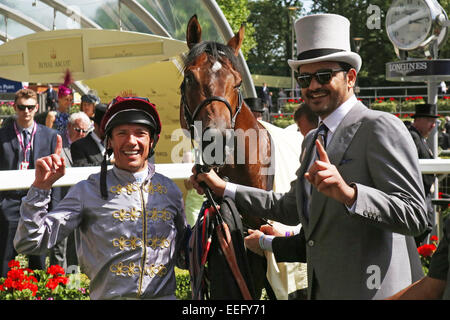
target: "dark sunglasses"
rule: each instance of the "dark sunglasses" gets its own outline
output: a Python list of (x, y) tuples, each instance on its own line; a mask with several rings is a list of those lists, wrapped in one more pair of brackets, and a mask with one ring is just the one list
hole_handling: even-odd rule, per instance
[(88, 133), (89, 131), (90, 130), (86, 130), (79, 128), (73, 128), (74, 130), (80, 133)]
[(36, 106), (37, 105), (16, 105), (19, 110), (24, 111), (28, 108), (29, 111), (33, 110)]
[(322, 85), (328, 84), (331, 80), (334, 74), (334, 73), (343, 71), (346, 72), (346, 70), (342, 69), (322, 69), (324, 70), (319, 70), (315, 73), (311, 74), (312, 73), (302, 73), (297, 76), (297, 81), (301, 88), (307, 88), (309, 87), (313, 77)]

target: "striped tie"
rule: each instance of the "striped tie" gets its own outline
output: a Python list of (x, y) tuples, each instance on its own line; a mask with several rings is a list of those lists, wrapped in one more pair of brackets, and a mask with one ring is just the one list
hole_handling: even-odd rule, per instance
[(26, 155), (24, 161), (29, 162), (30, 156), (30, 150), (28, 150), (26, 149), (29, 143), (29, 132), (27, 130), (23, 130), (23, 140), (24, 154), (26, 151)]
[[(317, 138), (321, 143), (324, 148), (325, 149), (326, 149), (327, 143), (327, 134), (329, 129), (328, 128), (323, 122), (321, 122), (318, 129), (318, 133)], [(316, 149), (317, 157), (318, 159), (319, 157), (317, 150)]]

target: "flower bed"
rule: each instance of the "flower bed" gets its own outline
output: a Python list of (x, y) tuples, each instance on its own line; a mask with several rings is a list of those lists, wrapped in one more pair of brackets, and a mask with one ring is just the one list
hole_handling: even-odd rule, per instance
[(294, 123), (294, 116), (291, 114), (285, 115), (287, 114), (280, 114), (278, 115), (274, 115), (271, 122), (272, 124), (281, 128), (284, 128)]
[[(379, 110), (388, 112), (393, 113), (402, 111), (403, 112), (415, 112), (415, 105), (420, 104), (427, 103), (423, 96), (411, 96), (406, 98), (403, 100), (399, 100), (392, 97), (388, 98), (382, 97), (377, 98), (374, 102), (369, 105), (371, 109)], [(450, 96), (445, 96), (438, 99), (437, 104), (437, 108), (440, 112), (444, 111), (446, 112), (450, 111)]]
[(32, 270), (28, 268), (24, 268), (18, 260), (11, 260), (8, 265), (10, 269), (6, 278), (0, 278), (0, 300), (89, 300), (89, 279), (84, 275), (79, 273), (75, 274), (65, 275), (64, 269), (58, 265), (53, 265), (44, 270)]

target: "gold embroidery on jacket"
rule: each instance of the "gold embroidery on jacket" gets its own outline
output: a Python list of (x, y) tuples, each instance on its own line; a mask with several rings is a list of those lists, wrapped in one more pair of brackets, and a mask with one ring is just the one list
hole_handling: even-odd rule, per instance
[[(114, 238), (112, 241), (112, 245), (115, 247), (119, 247), (120, 250), (124, 250), (130, 248), (134, 250), (137, 248), (142, 247), (142, 240), (139, 238), (134, 237), (134, 236), (129, 239), (126, 238), (122, 236), (122, 237), (118, 238)], [(169, 247), (170, 245), (170, 241), (166, 238), (159, 237), (155, 236), (156, 237), (151, 237), (147, 242), (147, 246), (148, 246), (155, 250), (156, 248), (160, 248), (164, 249)]]
[(160, 194), (166, 194), (167, 192), (167, 187), (162, 185), (159, 183), (158, 183), (155, 185), (151, 182), (145, 186), (144, 187), (144, 191), (152, 195), (156, 192)]
[(137, 221), (141, 216), (141, 211), (136, 209), (137, 208), (132, 207), (128, 212), (126, 209), (122, 209), (112, 212), (113, 218), (118, 219), (122, 222), (126, 220), (128, 220)]
[(158, 210), (157, 208), (153, 208), (149, 210), (146, 210), (147, 215), (152, 221), (156, 221), (159, 219), (166, 221), (168, 221), (172, 219), (172, 214), (166, 209)]
[(123, 191), (126, 191), (127, 194), (130, 195), (134, 192), (138, 191), (138, 186), (132, 183), (128, 183), (127, 185), (123, 186), (120, 184), (116, 185), (118, 186), (113, 186), (110, 188), (110, 192), (120, 195)]
[(151, 277), (155, 277), (156, 275), (160, 277), (162, 277), (166, 275), (167, 273), (167, 268), (163, 265), (159, 265), (151, 264), (150, 266), (146, 266), (145, 269), (145, 273)]
[[(128, 266), (122, 263), (124, 262), (118, 262), (120, 263), (110, 266), (110, 271), (114, 273), (118, 276), (121, 275), (130, 276), (134, 276), (139, 274), (141, 270), (141, 267), (133, 262), (130, 262)], [(157, 276), (162, 277), (167, 274), (167, 268), (163, 265), (158, 265), (152, 264), (145, 267), (145, 274), (151, 277)]]

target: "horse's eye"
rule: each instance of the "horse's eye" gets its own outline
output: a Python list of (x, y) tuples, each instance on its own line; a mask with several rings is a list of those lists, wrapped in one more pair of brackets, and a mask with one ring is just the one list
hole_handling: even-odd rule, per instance
[(189, 73), (185, 74), (184, 80), (183, 85), (184, 83), (184, 87), (188, 86), (193, 84), (195, 80), (193, 75), (191, 74), (193, 73)]
[(240, 88), (242, 84), (242, 80), (233, 88), (237, 89)]

